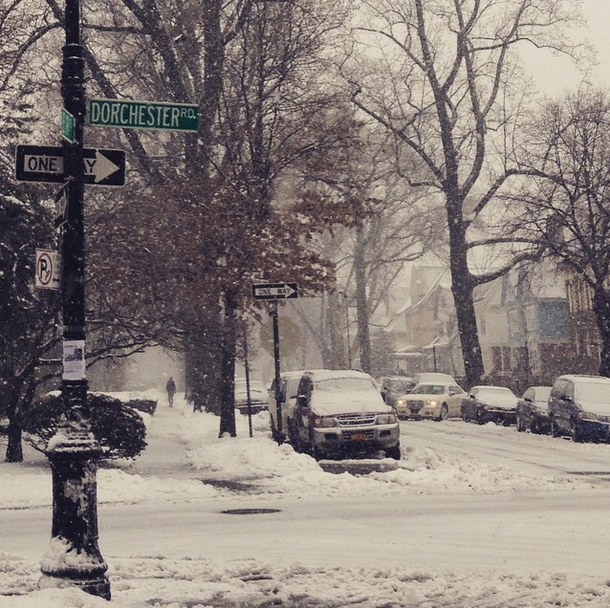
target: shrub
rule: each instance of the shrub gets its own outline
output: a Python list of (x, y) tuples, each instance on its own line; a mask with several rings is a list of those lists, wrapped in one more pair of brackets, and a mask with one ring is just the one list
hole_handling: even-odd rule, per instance
[[(135, 458), (146, 448), (146, 427), (140, 414), (128, 404), (107, 395), (93, 393), (88, 395), (88, 405), (90, 413), (90, 423), (92, 432), (102, 448), (102, 457), (106, 459)], [(56, 431), (61, 421), (64, 409), (61, 393), (53, 391), (37, 401), (21, 419), (21, 425), (24, 431), (30, 435), (28, 441), (38, 450), (45, 451), (49, 441)]]
[[(146, 397), (141, 393), (135, 392), (119, 393), (105, 392), (103, 393), (92, 393), (94, 394), (107, 395), (105, 396), (120, 398), (122, 402), (134, 409), (151, 415), (152, 417), (156, 410), (157, 404), (157, 400)], [(128, 399), (124, 400), (127, 395)]]

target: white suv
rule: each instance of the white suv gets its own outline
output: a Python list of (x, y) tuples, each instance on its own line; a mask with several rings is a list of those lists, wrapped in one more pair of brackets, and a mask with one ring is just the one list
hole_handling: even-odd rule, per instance
[(318, 459), (328, 456), (340, 457), (352, 454), (369, 454), (383, 449), (387, 457), (401, 459), (399, 422), (395, 410), (383, 401), (377, 385), (369, 374), (352, 370), (319, 370), (304, 373), (299, 383), (292, 427), (291, 443), (296, 451), (308, 452)]

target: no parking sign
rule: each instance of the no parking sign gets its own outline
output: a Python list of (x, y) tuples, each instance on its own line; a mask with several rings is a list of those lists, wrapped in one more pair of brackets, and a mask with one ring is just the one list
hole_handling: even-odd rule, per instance
[(61, 280), (61, 257), (58, 251), (42, 249), (36, 249), (36, 259), (35, 282), (36, 288), (58, 290), (60, 290)]

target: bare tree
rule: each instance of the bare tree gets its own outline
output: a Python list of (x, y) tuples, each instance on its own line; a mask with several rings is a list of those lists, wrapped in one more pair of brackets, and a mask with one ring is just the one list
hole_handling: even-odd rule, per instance
[[(484, 228), (484, 220), (497, 210), (497, 193), (510, 185), (510, 178), (518, 172), (513, 153), (515, 131), (523, 115), (525, 80), (517, 67), (514, 48), (518, 43), (531, 44), (567, 54), (575, 54), (565, 34), (566, 27), (578, 22), (577, 6), (567, 1), (521, 0), (364, 0), (367, 25), (358, 29), (356, 39), (367, 46), (368, 60), (355, 56), (344, 68), (352, 84), (354, 104), (394, 135), (398, 147), (406, 148), (419, 161), (416, 170), (403, 174), (411, 186), (434, 188), (445, 204), (453, 293), (467, 381), (471, 385), (479, 382), (484, 372), (473, 302), (473, 288), (504, 273), (514, 262), (528, 254), (522, 249), (515, 259), (507, 260), (491, 272), (477, 273), (469, 264), (470, 252), (478, 246), (501, 242), (504, 238), (474, 240), (469, 227)], [(371, 51), (372, 43), (378, 43), (376, 50)]]
[(602, 343), (600, 374), (610, 377), (610, 247), (610, 160), (607, 155), (610, 144), (610, 98), (607, 92), (585, 87), (559, 101), (548, 103), (531, 124), (530, 137), (526, 143), (531, 154), (527, 168), (534, 177), (534, 183), (528, 183), (514, 204), (527, 205), (515, 224), (521, 232), (526, 231), (532, 239), (539, 239), (552, 257), (590, 288), (592, 295), (592, 306), (597, 322)]

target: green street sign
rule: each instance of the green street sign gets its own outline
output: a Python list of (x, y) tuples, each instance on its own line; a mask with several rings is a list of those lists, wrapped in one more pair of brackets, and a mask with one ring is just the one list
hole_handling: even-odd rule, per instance
[(75, 137), (74, 133), (75, 129), (75, 119), (73, 115), (64, 108), (62, 108), (62, 135), (65, 139), (71, 143), (75, 143)]
[(198, 128), (198, 106), (191, 104), (183, 104), (159, 102), (119, 100), (105, 99), (91, 99), (89, 107), (89, 122), (91, 126), (129, 128), (140, 129), (154, 129), (197, 132)]

